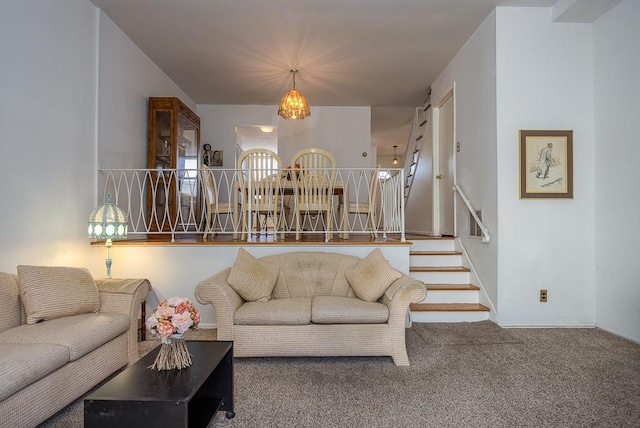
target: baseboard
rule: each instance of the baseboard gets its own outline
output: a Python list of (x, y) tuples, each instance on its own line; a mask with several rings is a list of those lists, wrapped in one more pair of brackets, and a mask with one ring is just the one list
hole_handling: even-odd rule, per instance
[(536, 328), (540, 329), (549, 328), (597, 328), (596, 324), (502, 324), (498, 323), (499, 326), (505, 328)]
[(215, 329), (217, 328), (217, 324), (215, 323), (200, 323), (198, 326), (199, 329)]
[(635, 337), (630, 336), (626, 334), (619, 332), (615, 330), (599, 326), (596, 325), (596, 329), (597, 328), (628, 340), (637, 344), (640, 344), (640, 339)]

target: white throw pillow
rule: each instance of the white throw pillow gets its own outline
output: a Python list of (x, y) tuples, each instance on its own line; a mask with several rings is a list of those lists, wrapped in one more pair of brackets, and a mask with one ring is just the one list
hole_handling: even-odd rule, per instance
[(74, 315), (97, 312), (100, 307), (99, 291), (89, 271), (83, 268), (38, 266), (31, 266), (21, 265), (17, 267), (19, 291), (27, 317), (26, 324), (33, 324), (45, 320)]
[(246, 301), (261, 301), (265, 302), (271, 300), (271, 295), (278, 277), (280, 268), (276, 265), (262, 261), (240, 248), (236, 259), (232, 267), (228, 276), (227, 281), (232, 288)]
[(362, 300), (369, 302), (375, 302), (384, 294), (387, 289), (393, 282), (402, 277), (402, 273), (393, 268), (384, 257), (380, 249), (376, 248), (363, 259), (352, 269), (347, 270), (345, 273), (347, 279), (357, 296)]

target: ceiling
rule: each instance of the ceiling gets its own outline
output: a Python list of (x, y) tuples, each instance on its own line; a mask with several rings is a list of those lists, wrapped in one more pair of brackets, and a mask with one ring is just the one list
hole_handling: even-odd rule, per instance
[(292, 84), (289, 69), (299, 69), (295, 85), (305, 96), (311, 106), (372, 106), (372, 144), (378, 147), (378, 155), (391, 155), (395, 144), (403, 148), (407, 141), (413, 109), (425, 102), (431, 84), (475, 30), (496, 6), (552, 6), (555, 0), (189, 0), (90, 0), (108, 15), (123, 32), (198, 104), (275, 105)]

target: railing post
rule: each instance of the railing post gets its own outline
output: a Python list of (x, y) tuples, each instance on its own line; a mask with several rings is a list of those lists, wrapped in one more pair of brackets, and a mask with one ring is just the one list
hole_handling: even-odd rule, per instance
[[(246, 202), (248, 202), (248, 206), (247, 210), (242, 210), (248, 214), (246, 219), (247, 225), (247, 242), (252, 242), (252, 221), (253, 217), (252, 212), (252, 201), (253, 197), (252, 190), (252, 183), (253, 177), (246, 178), (247, 184), (247, 192), (244, 192), (244, 189), (242, 189), (243, 197), (244, 197), (246, 193)], [(252, 170), (248, 170), (250, 175)], [(243, 171), (237, 171), (241, 174)]]
[(400, 216), (401, 242), (406, 242), (405, 227), (405, 212), (404, 214), (405, 206), (404, 189), (403, 185), (405, 181), (404, 180), (405, 171), (403, 167), (400, 171), (400, 179), (398, 183), (397, 189), (397, 193), (400, 200)]

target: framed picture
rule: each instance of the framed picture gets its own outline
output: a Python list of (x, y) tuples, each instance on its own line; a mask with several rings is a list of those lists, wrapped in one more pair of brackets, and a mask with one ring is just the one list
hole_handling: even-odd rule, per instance
[(573, 130), (520, 130), (520, 198), (573, 198)]
[(222, 167), (223, 165), (223, 151), (221, 150), (213, 150), (211, 153), (210, 162), (210, 166), (215, 167)]

